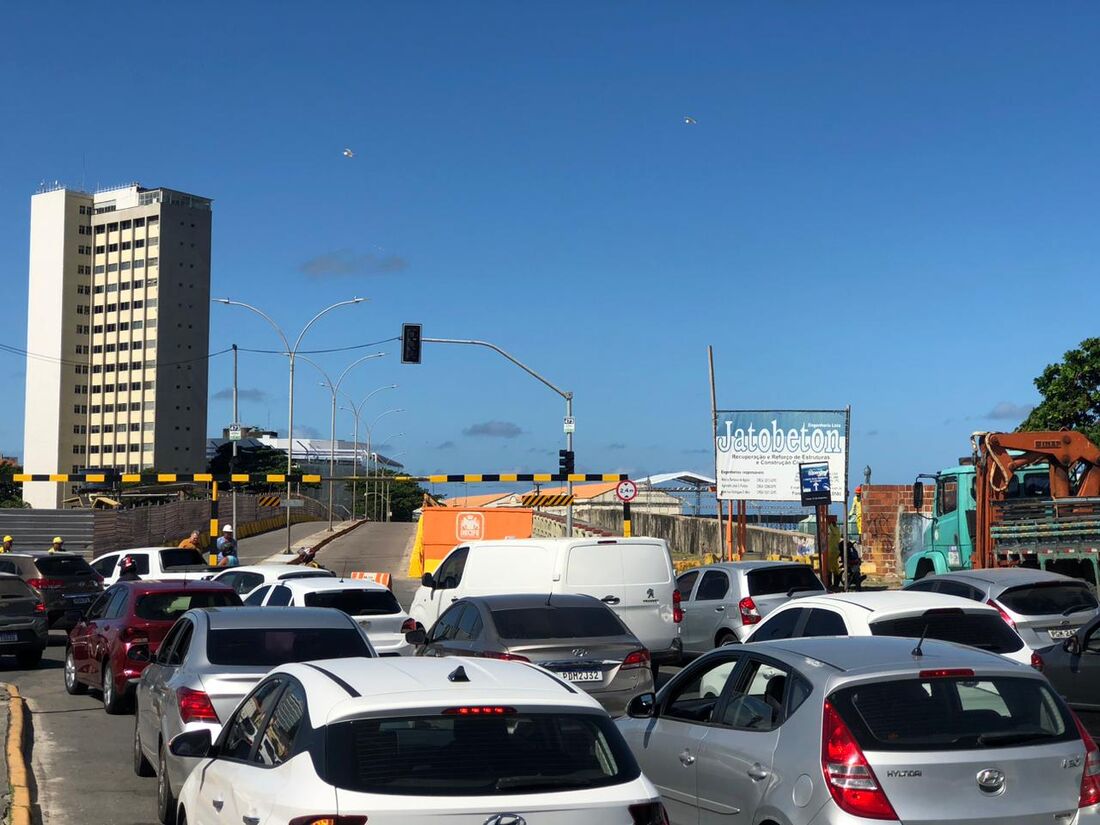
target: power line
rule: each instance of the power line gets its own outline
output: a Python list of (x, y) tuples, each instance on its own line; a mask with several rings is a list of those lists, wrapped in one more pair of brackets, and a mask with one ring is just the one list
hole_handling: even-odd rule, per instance
[[(399, 336), (393, 337), (372, 342), (335, 348), (307, 350), (299, 350), (297, 354), (321, 354), (348, 351), (373, 347), (385, 343), (397, 341), (401, 340)], [(239, 351), (263, 354), (287, 355), (286, 350), (274, 350), (238, 347)]]
[[(67, 366), (79, 366), (88, 364), (87, 360), (78, 361), (30, 352), (24, 349), (0, 343), (0, 352), (5, 352), (27, 358)], [(162, 366), (168, 366), (195, 362), (210, 359), (231, 352), (232, 346), (219, 351), (180, 360), (164, 362), (157, 362)]]

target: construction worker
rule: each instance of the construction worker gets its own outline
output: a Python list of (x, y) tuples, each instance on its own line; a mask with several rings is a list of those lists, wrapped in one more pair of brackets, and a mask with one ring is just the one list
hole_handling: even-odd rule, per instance
[(136, 562), (132, 556), (126, 555), (122, 560), (120, 564), (120, 573), (118, 577), (118, 581), (136, 581), (140, 580), (140, 576), (137, 570)]
[(64, 542), (63, 538), (58, 536), (53, 538), (51, 546), (49, 550), (50, 553), (60, 552), (64, 550)]
[(201, 550), (202, 546), (201, 542), (200, 533), (198, 530), (193, 530), (188, 537), (184, 539), (179, 543), (178, 547), (182, 549), (188, 549)]
[(6, 534), (3, 538), (2, 544), (0, 544), (0, 553), (14, 552), (13, 544), (14, 540), (12, 536)]
[(239, 562), (237, 550), (237, 543), (234, 537), (234, 530), (231, 524), (227, 523), (223, 525), (222, 534), (217, 541), (216, 546), (218, 553), (218, 566), (223, 567), (230, 567), (237, 566)]

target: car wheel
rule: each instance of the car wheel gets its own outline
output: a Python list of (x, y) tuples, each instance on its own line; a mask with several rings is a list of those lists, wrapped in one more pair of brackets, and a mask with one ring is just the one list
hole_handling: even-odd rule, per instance
[(155, 775), (153, 766), (146, 757), (142, 749), (138, 724), (139, 724), (139, 714), (135, 712), (135, 721), (133, 741), (133, 766), (135, 774), (140, 777), (151, 777)]
[(20, 650), (15, 655), (16, 661), (19, 668), (26, 669), (37, 667), (42, 659), (44, 650), (40, 649)]
[(77, 671), (73, 654), (71, 647), (67, 647), (64, 668), (64, 682), (67, 693), (71, 695), (78, 695), (83, 694), (87, 691), (87, 687), (77, 678)]
[(739, 643), (735, 634), (728, 630), (726, 630), (719, 633), (716, 638), (716, 647), (721, 647), (726, 645)]
[(164, 825), (177, 825), (176, 808), (177, 803), (171, 789), (166, 760), (166, 751), (163, 741), (158, 749), (157, 784), (157, 795), (158, 821)]
[(115, 715), (124, 713), (127, 708), (127, 698), (125, 694), (120, 694), (117, 688), (112, 666), (106, 662), (102, 669), (103, 676), (102, 685), (102, 692), (104, 708), (108, 714)]

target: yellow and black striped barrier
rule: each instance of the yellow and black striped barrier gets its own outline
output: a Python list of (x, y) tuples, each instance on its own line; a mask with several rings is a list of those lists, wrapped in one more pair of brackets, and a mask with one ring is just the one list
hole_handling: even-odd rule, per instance
[(567, 506), (574, 503), (575, 496), (566, 494), (526, 494), (520, 497), (523, 507), (558, 507)]
[(260, 496), (258, 500), (258, 506), (263, 507), (279, 507), (281, 502), (281, 497), (277, 495), (266, 495), (264, 496)]
[(552, 482), (607, 482), (629, 480), (628, 474), (613, 473), (607, 474), (547, 474), (518, 473), (514, 474), (463, 474), (412, 476), (399, 475), (369, 477), (377, 480), (408, 481), (438, 483), (498, 483), (521, 482), (537, 483)]
[(319, 483), (323, 480), (321, 474), (236, 474), (184, 473), (162, 473), (151, 476), (118, 472), (102, 473), (82, 473), (52, 474), (33, 474), (25, 473), (13, 474), (12, 479), (14, 483), (39, 482), (76, 483), (113, 483), (120, 482), (126, 484), (153, 483), (297, 483)]

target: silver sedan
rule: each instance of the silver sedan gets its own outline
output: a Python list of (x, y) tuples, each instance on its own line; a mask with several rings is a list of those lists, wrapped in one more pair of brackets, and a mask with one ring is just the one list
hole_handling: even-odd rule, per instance
[(166, 747), (174, 736), (188, 730), (208, 728), (214, 738), (242, 698), (274, 667), (287, 663), (332, 658), (377, 656), (360, 626), (340, 610), (321, 608), (263, 608), (235, 607), (190, 610), (181, 616), (160, 645), (156, 655), (143, 672), (137, 688), (133, 753), (134, 771), (140, 776), (158, 776), (158, 814), (162, 823), (175, 822), (176, 794), (198, 760), (176, 757)]

